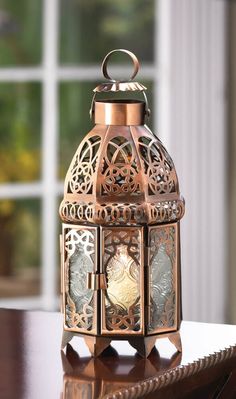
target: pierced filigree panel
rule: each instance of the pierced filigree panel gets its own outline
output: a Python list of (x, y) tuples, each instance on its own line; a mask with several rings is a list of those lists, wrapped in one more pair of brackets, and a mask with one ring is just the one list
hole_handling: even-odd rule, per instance
[(142, 232), (142, 228), (126, 228), (120, 229), (116, 228), (112, 229), (103, 229), (103, 266), (107, 280), (107, 289), (103, 295), (103, 333), (109, 334), (114, 333), (125, 334), (134, 332), (141, 333), (142, 325), (142, 301), (140, 296), (142, 280), (142, 274), (140, 269), (141, 265), (141, 252)]
[(158, 226), (149, 230), (150, 238), (150, 272), (149, 276), (150, 282), (150, 310), (148, 328), (149, 332), (162, 329), (175, 329), (177, 313), (176, 302), (177, 293), (176, 292), (177, 257), (176, 238), (177, 230), (176, 225), (171, 225), (169, 226)]
[(87, 288), (87, 273), (96, 271), (95, 245), (96, 237), (96, 230), (93, 228), (84, 228), (77, 226), (70, 227), (65, 225), (64, 228), (64, 248), (65, 252), (64, 267), (64, 273), (65, 295), (64, 301), (65, 305), (65, 323), (67, 327), (75, 331), (83, 330), (90, 331), (93, 329), (94, 317), (94, 291)]
[(178, 185), (177, 176), (175, 170), (174, 165), (172, 160), (160, 141), (157, 139), (152, 139), (144, 136), (139, 138), (139, 151), (143, 165), (145, 174), (147, 178), (148, 186), (148, 195), (154, 195), (167, 194), (171, 193), (178, 192)]
[(162, 202), (152, 203), (148, 204), (149, 210), (149, 214), (148, 223), (152, 224), (169, 222), (173, 222), (179, 220), (183, 217), (185, 210), (185, 203), (183, 198), (178, 199), (170, 201), (160, 201)]
[(63, 200), (60, 207), (60, 215), (63, 221), (68, 222), (75, 222), (77, 223), (86, 222), (111, 225), (118, 224), (128, 225), (135, 224), (154, 224), (177, 221), (183, 217), (185, 208), (183, 199), (177, 199), (179, 200), (163, 201), (155, 203), (113, 203), (99, 204), (71, 201), (67, 201)]
[(102, 204), (97, 207), (97, 223), (107, 224), (130, 225), (128, 224), (144, 223), (146, 222), (145, 215), (145, 210), (142, 204), (138, 203), (133, 204), (125, 203), (110, 203), (106, 204)]
[(93, 136), (82, 142), (77, 152), (73, 161), (73, 164), (70, 170), (70, 175), (68, 183), (68, 193), (79, 194), (92, 194), (93, 188), (93, 175), (95, 171), (99, 148), (100, 147), (101, 137), (99, 136)]
[(88, 222), (92, 223), (96, 222), (95, 216), (95, 204), (90, 202), (82, 202), (63, 200), (60, 206), (60, 210), (59, 210), (62, 220), (66, 222), (76, 222), (74, 223)]
[(137, 161), (135, 157), (133, 145), (126, 138), (121, 136), (117, 136), (110, 140), (107, 146), (105, 154), (102, 161), (102, 166), (101, 195), (119, 195), (128, 193), (132, 195), (136, 195), (140, 194), (140, 186), (137, 178), (138, 170)]

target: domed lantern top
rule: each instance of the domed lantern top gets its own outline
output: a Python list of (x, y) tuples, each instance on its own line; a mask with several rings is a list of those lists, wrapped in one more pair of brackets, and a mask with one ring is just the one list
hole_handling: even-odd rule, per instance
[[(135, 55), (127, 50), (112, 50), (105, 58), (102, 65), (103, 75), (109, 80), (95, 88), (90, 113), (95, 122), (95, 126), (83, 139), (74, 156), (66, 176), (64, 196), (60, 209), (61, 218), (66, 222), (87, 223), (106, 225), (139, 224), (156, 224), (180, 220), (184, 213), (184, 201), (180, 194), (178, 180), (174, 164), (171, 158), (161, 142), (144, 123), (150, 113), (145, 92), (146, 88), (142, 84), (133, 81), (139, 69), (139, 63)], [(129, 81), (115, 81), (108, 75), (107, 64), (110, 55), (117, 51), (126, 52), (132, 59), (134, 66), (134, 71)], [(96, 100), (97, 93), (118, 92), (139, 91), (144, 95), (144, 101), (124, 99), (110, 99)]]

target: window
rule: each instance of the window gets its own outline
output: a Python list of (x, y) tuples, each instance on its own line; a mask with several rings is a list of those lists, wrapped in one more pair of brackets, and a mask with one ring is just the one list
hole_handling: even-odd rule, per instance
[[(93, 89), (102, 78), (100, 71), (101, 60), (107, 52), (114, 48), (127, 48), (134, 52), (143, 63), (139, 79), (147, 85), (149, 90), (148, 95), (150, 102), (154, 102), (155, 80), (155, 45), (156, 25), (155, 16), (157, 4), (154, 0), (136, 0), (113, 2), (106, 0), (89, 1), (85, 0), (23, 0), (19, 3), (15, 0), (1, 1), (0, 14), (0, 120), (0, 161), (2, 166), (0, 172), (0, 297), (0, 305), (29, 308), (59, 309), (59, 256), (58, 237), (61, 225), (58, 214), (58, 207), (63, 194), (63, 181), (71, 159), (81, 139), (90, 129), (92, 124), (89, 120), (89, 110)], [(121, 73), (124, 77), (130, 75), (130, 67), (125, 57), (118, 58), (114, 57), (114, 73)]]
[[(184, 317), (188, 319), (220, 322), (224, 321), (227, 295), (226, 230), (227, 176), (226, 157), (225, 102), (227, 2), (211, 0), (117, 0), (2, 0), (0, 10), (0, 232), (0, 305), (5, 306), (48, 309), (59, 309), (59, 257), (58, 238), (60, 227), (58, 208), (63, 192), (63, 180), (70, 161), (82, 137), (89, 131), (91, 126), (88, 115), (93, 87), (101, 80), (100, 65), (102, 57), (112, 49), (125, 47), (136, 53), (142, 64), (139, 80), (149, 86), (148, 95), (153, 111), (152, 127), (164, 143), (174, 160), (180, 180), (180, 186), (186, 201), (186, 215), (181, 224), (182, 248), (182, 272)], [(125, 58), (114, 58), (114, 73), (124, 77), (131, 72)]]

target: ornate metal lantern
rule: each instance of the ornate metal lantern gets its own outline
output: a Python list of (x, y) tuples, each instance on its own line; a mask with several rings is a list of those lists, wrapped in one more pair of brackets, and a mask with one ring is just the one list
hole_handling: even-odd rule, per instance
[[(60, 207), (60, 216), (64, 223), (61, 239), (62, 269), (62, 289), (64, 321), (63, 348), (76, 334), (83, 334), (92, 355), (97, 356), (115, 339), (126, 339), (143, 356), (148, 356), (157, 338), (166, 337), (181, 351), (181, 342), (179, 332), (181, 320), (181, 294), (179, 221), (184, 213), (184, 201), (180, 194), (177, 176), (173, 162), (160, 140), (154, 135), (144, 123), (149, 113), (144, 85), (133, 81), (139, 69), (139, 63), (134, 54), (126, 50), (114, 50), (105, 57), (102, 66), (103, 75), (109, 80), (95, 88), (91, 109), (91, 113), (96, 125), (83, 139), (76, 152), (66, 175), (64, 197)], [(116, 81), (111, 79), (107, 70), (107, 63), (110, 55), (116, 51), (126, 52), (131, 58), (134, 65), (134, 73), (129, 81)], [(96, 100), (96, 93), (113, 92), (140, 91), (144, 96), (144, 101), (133, 99)]]

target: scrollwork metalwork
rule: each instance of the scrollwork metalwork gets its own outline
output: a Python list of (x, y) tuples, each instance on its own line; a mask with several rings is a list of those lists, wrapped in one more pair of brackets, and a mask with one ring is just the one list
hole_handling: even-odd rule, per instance
[(144, 224), (148, 223), (152, 224), (168, 222), (172, 222), (178, 220), (183, 216), (185, 207), (183, 199), (180, 200), (166, 201), (154, 203), (147, 203), (143, 204), (139, 203), (108, 203), (104, 204), (80, 203), (73, 201), (63, 201), (60, 208), (60, 214), (62, 219), (67, 222), (85, 222), (105, 224), (125, 224), (123, 225), (132, 224)]
[(176, 186), (177, 182), (177, 178), (173, 162), (172, 160), (160, 141), (157, 139), (152, 139), (144, 136), (139, 138), (139, 152), (142, 160), (145, 173), (148, 180), (148, 195), (157, 195), (171, 193), (178, 191)]
[(77, 152), (70, 171), (70, 178), (69, 183), (68, 192), (76, 194), (91, 194), (93, 187), (93, 175), (95, 171), (96, 163), (101, 140), (101, 136), (92, 136), (86, 140), (82, 142), (82, 143)]
[(173, 162), (161, 142), (147, 129), (143, 126), (96, 126), (82, 143), (77, 151), (67, 174), (65, 188), (65, 195), (60, 207), (60, 214), (63, 221), (77, 223), (90, 223), (107, 225), (120, 224), (126, 225), (139, 224), (158, 224), (180, 220), (184, 214), (185, 203), (179, 192), (178, 181)]
[(106, 151), (103, 158), (102, 163), (103, 163), (102, 172), (103, 179), (101, 187), (102, 193), (104, 195), (116, 194), (117, 195), (128, 193), (133, 194), (140, 194), (140, 189), (139, 184), (137, 180), (137, 175), (138, 171), (137, 162), (135, 158), (133, 149), (131, 144), (126, 138), (118, 136), (112, 139), (108, 142)]

